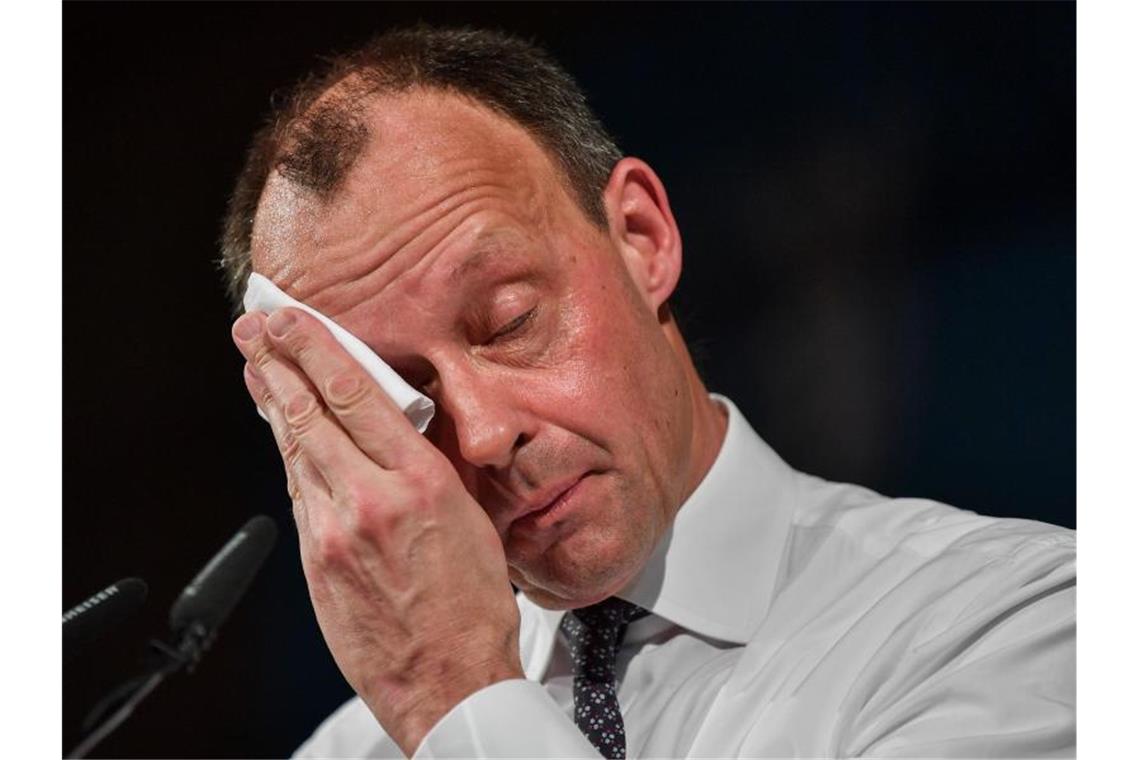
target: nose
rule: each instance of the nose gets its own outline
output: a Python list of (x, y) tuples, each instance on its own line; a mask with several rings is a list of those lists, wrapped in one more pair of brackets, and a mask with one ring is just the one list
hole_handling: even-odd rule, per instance
[(462, 367), (446, 372), (441, 368), (439, 377), (440, 385), (439, 410), (449, 418), (454, 429), (455, 444), (462, 460), (475, 467), (505, 468), (510, 465), (516, 449), (525, 439), (523, 415), (514, 402), (514, 394), (510, 383), (504, 379), (472, 367)]

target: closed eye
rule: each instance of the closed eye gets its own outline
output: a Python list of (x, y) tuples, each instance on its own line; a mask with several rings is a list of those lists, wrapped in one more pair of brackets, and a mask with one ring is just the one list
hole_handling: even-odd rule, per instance
[(512, 320), (497, 331), (491, 338), (489, 342), (493, 342), (504, 338), (517, 331), (529, 322), (536, 312), (536, 307), (531, 309)]

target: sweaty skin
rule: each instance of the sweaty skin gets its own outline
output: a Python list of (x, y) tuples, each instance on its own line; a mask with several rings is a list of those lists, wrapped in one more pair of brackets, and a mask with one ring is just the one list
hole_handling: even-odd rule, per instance
[(706, 394), (666, 305), (680, 275), (681, 241), (660, 181), (645, 163), (629, 157), (616, 166), (603, 196), (609, 224), (601, 230), (584, 216), (552, 161), (525, 130), (479, 105), (453, 95), (417, 91), (374, 99), (368, 111), (372, 142), (332, 202), (324, 203), (274, 173), (261, 199), (253, 234), (253, 268), (351, 331), (437, 403), (437, 418), (422, 439), (390, 403), (367, 384), (322, 326), (298, 310), (246, 315), (235, 324), (235, 341), (247, 359), (246, 386), (270, 418), (284, 459), (301, 540), (302, 560), (321, 629), (345, 676), (408, 754), (444, 712), (479, 687), (520, 675), (516, 612), (507, 577), (543, 607), (574, 608), (595, 602), (623, 588), (640, 570), (682, 503), (707, 471), (723, 438), (725, 419)]

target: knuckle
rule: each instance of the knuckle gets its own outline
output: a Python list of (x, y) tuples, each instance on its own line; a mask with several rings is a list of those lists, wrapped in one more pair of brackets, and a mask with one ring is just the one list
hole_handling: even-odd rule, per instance
[(287, 492), (295, 508), (302, 502), (302, 496), (295, 478), (287, 474), (286, 483)]
[(401, 471), (402, 479), (408, 490), (409, 494), (419, 494), (431, 489), (432, 487), (433, 476), (429, 468), (420, 466), (412, 466)]
[(342, 371), (332, 376), (326, 384), (326, 397), (331, 405), (338, 410), (348, 410), (360, 405), (368, 394), (367, 384), (363, 383), (356, 372), (350, 371)]
[(359, 526), (375, 525), (384, 521), (386, 512), (390, 511), (379, 497), (375, 490), (362, 483), (356, 482), (349, 486), (346, 498), (348, 509), (355, 519), (354, 523)]
[(427, 511), (444, 501), (451, 485), (448, 479), (431, 467), (410, 468), (405, 472), (408, 488), (406, 495), (406, 502), (410, 508), (420, 512)]
[(346, 500), (353, 533), (359, 538), (369, 542), (379, 542), (394, 534), (404, 522), (408, 508), (397, 500), (387, 498), (375, 488), (362, 483), (357, 483), (350, 486)]
[(302, 451), (300, 443), (296, 437), (290, 433), (285, 433), (282, 440), (281, 453), (287, 467), (291, 470), (298, 465), (301, 457)]
[(273, 404), (274, 399), (269, 390), (263, 385), (251, 385), (247, 387), (250, 395), (255, 404), (264, 410), (268, 410)]
[(270, 366), (274, 359), (273, 350), (268, 344), (261, 343), (254, 350), (251, 362), (258, 370), (265, 370)]
[(318, 560), (323, 564), (335, 566), (344, 564), (348, 558), (349, 552), (349, 543), (339, 530), (326, 530), (316, 537), (315, 546)]
[(298, 362), (303, 364), (312, 352), (313, 348), (312, 341), (305, 329), (294, 329), (284, 338), (284, 343), (294, 357)]
[(295, 394), (286, 404), (284, 408), (284, 416), (289, 425), (301, 434), (312, 427), (313, 423), (320, 413), (319, 406), (312, 394), (304, 391)]

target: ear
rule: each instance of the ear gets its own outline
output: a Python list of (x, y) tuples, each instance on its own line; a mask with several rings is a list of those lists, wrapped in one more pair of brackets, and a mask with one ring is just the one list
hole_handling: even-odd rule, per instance
[(610, 236), (635, 284), (652, 311), (656, 313), (673, 292), (680, 277), (682, 257), (682, 248), (680, 234), (670, 208), (663, 184), (651, 167), (639, 158), (626, 157), (615, 165), (603, 195), (608, 219)]

